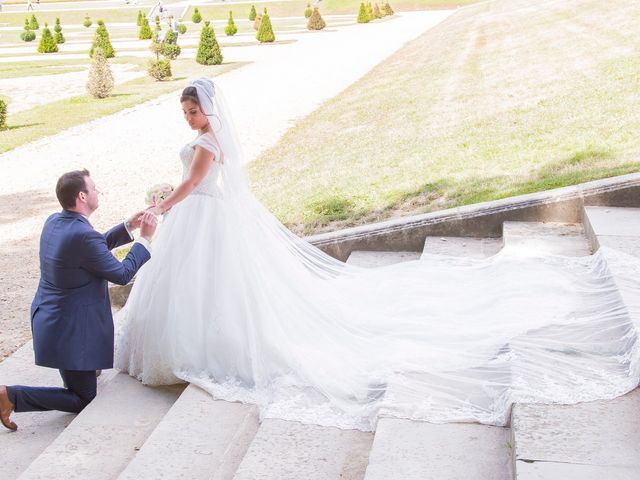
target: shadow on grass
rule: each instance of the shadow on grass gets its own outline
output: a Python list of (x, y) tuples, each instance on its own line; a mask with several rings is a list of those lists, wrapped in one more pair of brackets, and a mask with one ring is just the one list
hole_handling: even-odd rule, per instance
[(22, 128), (26, 128), (36, 126), (40, 126), (45, 124), (41, 122), (37, 123), (34, 123), (18, 125), (10, 125), (5, 129), (8, 130), (16, 130)]

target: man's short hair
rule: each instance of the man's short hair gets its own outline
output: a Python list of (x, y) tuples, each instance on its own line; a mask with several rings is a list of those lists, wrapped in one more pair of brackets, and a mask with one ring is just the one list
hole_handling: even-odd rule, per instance
[(88, 193), (86, 182), (86, 177), (90, 176), (89, 170), (85, 169), (83, 170), (78, 170), (65, 173), (58, 180), (56, 186), (56, 195), (63, 209), (75, 208), (77, 195), (81, 192)]

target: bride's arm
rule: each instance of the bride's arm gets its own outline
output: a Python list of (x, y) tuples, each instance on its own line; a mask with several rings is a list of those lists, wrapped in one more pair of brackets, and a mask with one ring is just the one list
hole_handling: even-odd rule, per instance
[(160, 211), (153, 211), (156, 209), (151, 209), (154, 213), (159, 214), (164, 213), (188, 196), (197, 186), (207, 174), (214, 158), (214, 154), (208, 150), (196, 145), (194, 156), (187, 178), (173, 191), (171, 195), (164, 200), (156, 207)]

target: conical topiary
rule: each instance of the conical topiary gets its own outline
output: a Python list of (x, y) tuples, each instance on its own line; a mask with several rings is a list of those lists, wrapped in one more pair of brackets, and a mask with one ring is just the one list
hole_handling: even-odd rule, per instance
[(92, 24), (92, 22), (89, 16), (87, 14), (84, 19), (83, 24), (86, 28), (89, 28)]
[(372, 6), (371, 3), (367, 3), (366, 8), (368, 16), (370, 20), (371, 21), (375, 19)]
[(95, 98), (101, 99), (108, 97), (113, 88), (114, 84), (113, 76), (108, 62), (101, 47), (95, 47), (90, 69), (88, 81), (86, 85), (87, 91)]
[(140, 27), (138, 38), (144, 40), (153, 38), (152, 37), (152, 32), (148, 20), (145, 16), (142, 21), (142, 25)]
[(45, 23), (45, 27), (42, 34), (38, 48), (38, 53), (53, 53), (58, 52), (58, 48), (56, 43), (48, 27), (48, 23)]
[(102, 20), (98, 20), (98, 27), (96, 30), (91, 48), (89, 53), (91, 58), (93, 55), (94, 49), (98, 47), (102, 48), (104, 54), (106, 58), (111, 58), (115, 56), (115, 52), (110, 42), (109, 35), (105, 25)]
[(386, 15), (389, 16), (394, 15), (394, 11), (387, 1), (384, 6), (384, 10)]
[(54, 40), (55, 40), (57, 44), (61, 44), (65, 43), (65, 39), (62, 33), (62, 29), (59, 18), (56, 18), (56, 22), (54, 28), (55, 33), (54, 36)]
[(379, 19), (383, 17), (382, 13), (381, 12), (377, 3), (375, 3), (373, 11), (374, 18)]
[(30, 25), (30, 30), (38, 30), (39, 28), (39, 24), (35, 15), (36, 14), (32, 14), (29, 25)]
[(232, 15), (232, 11), (229, 11), (229, 15), (228, 22), (227, 26), (225, 28), (225, 32), (227, 36), (232, 36), (236, 34), (238, 29), (237, 28), (234, 22)]
[(317, 7), (315, 7), (312, 14), (309, 18), (307, 25), (308, 30), (321, 30), (326, 27), (326, 23), (321, 16)]
[(367, 23), (370, 21), (368, 13), (366, 7), (364, 3), (361, 3), (360, 6), (358, 15), (357, 20), (358, 23)]
[(141, 10), (139, 10), (137, 16), (137, 26), (139, 26), (139, 27), (143, 25), (143, 20), (145, 17)]
[(256, 35), (257, 40), (262, 43), (275, 42), (275, 37), (270, 19), (265, 7), (264, 12), (261, 20), (259, 29)]
[(155, 31), (160, 31), (162, 30), (160, 20), (160, 18), (157, 14), (155, 17)]
[(255, 5), (252, 5), (251, 8), (248, 19), (251, 21), (255, 21), (257, 13), (256, 12)]
[(311, 8), (310, 3), (307, 3), (307, 5), (304, 14), (305, 18), (310, 18), (313, 12)]
[(215, 34), (213, 27), (211, 27), (209, 21), (205, 21), (205, 24), (202, 30), (196, 58), (197, 63), (204, 65), (217, 65), (222, 63), (223, 57), (218, 43)]
[(195, 23), (199, 23), (202, 21), (202, 17), (197, 7), (196, 7), (192, 16), (192, 22)]
[(151, 77), (159, 81), (172, 76), (170, 61), (165, 59), (159, 59), (154, 60), (150, 59), (148, 66), (148, 72)]

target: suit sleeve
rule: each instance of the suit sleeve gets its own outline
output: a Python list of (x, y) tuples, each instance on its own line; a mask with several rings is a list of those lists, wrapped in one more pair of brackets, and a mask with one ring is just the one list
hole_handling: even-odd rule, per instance
[(129, 234), (126, 228), (123, 223), (122, 223), (112, 228), (104, 234), (108, 249), (111, 250), (118, 247), (129, 243), (134, 240)]
[[(88, 271), (98, 277), (103, 278), (113, 283), (121, 285), (126, 285), (133, 277), (136, 273), (150, 258), (150, 254), (144, 246), (139, 243), (135, 243), (126, 257), (121, 263), (111, 254), (106, 237), (95, 231), (92, 230), (86, 233), (83, 244), (85, 249), (85, 253), (83, 261), (83, 267)], [(126, 235), (126, 229), (122, 227)]]

